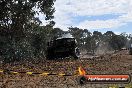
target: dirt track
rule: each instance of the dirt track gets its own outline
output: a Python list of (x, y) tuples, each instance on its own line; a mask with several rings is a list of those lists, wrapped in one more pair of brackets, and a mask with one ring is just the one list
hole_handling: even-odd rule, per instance
[[(3, 65), (3, 64), (0, 65), (0, 69), (7, 69), (19, 72), (19, 71), (23, 71), (42, 72), (58, 73), (75, 74), (77, 73), (77, 70), (79, 66), (82, 66), (85, 70), (87, 74), (130, 74), (132, 77), (132, 56), (130, 55), (128, 55), (128, 51), (127, 50), (123, 50), (114, 54), (110, 54), (104, 55), (98, 57), (88, 58), (82, 58), (79, 60), (61, 60), (55, 61), (41, 60), (33, 61), (35, 60), (28, 62), (24, 61), (8, 64)], [(2, 74), (4, 73), (0, 74), (0, 88), (107, 88), (110, 86), (112, 86), (112, 84), (87, 84), (83, 86), (80, 86), (77, 81), (80, 78), (77, 76), (71, 76), (67, 77), (59, 76), (46, 76), (34, 75), (18, 74), (14, 75), (8, 74)], [(124, 86), (128, 84), (126, 84), (119, 84), (119, 86)]]

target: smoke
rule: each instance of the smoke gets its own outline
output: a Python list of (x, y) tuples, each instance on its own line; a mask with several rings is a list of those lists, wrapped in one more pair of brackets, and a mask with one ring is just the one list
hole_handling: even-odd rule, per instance
[(101, 55), (105, 54), (112, 53), (113, 50), (112, 47), (109, 46), (109, 43), (100, 42), (98, 47), (96, 49), (95, 54), (97, 55)]

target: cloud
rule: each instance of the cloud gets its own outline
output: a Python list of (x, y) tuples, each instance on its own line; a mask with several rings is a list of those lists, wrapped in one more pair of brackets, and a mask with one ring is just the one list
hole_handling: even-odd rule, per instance
[(128, 13), (119, 17), (119, 20), (125, 23), (126, 22), (132, 22), (132, 12), (128, 12)]
[(113, 19), (109, 20), (104, 20), (106, 21), (101, 20), (91, 21), (86, 21), (82, 22), (77, 26), (80, 28), (86, 28), (90, 30), (91, 29), (96, 29), (109, 28), (117, 27), (122, 24), (120, 22)]
[[(55, 19), (54, 19), (56, 23), (55, 27), (59, 27), (65, 30), (67, 30), (67, 27), (74, 26), (75, 26), (88, 29), (94, 29), (111, 28), (117, 28), (121, 26), (125, 25), (129, 22), (132, 22), (132, 0), (56, 0), (55, 5), (56, 12), (54, 13)], [(115, 19), (101, 20), (91, 20), (87, 19), (79, 22), (79, 24), (78, 24), (75, 22), (72, 21), (75, 19), (75, 16), (99, 16), (104, 15), (106, 14), (113, 14), (111, 15), (121, 14), (120, 16)]]

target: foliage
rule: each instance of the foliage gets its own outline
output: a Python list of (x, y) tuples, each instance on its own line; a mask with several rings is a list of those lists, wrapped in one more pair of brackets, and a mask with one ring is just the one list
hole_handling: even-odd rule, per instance
[(122, 48), (126, 45), (126, 41), (127, 41), (126, 37), (119, 35), (114, 35), (109, 43), (110, 43), (111, 47), (115, 50), (121, 50), (121, 48)]
[(81, 50), (87, 50), (85, 51), (90, 52), (94, 54), (96, 50), (97, 51), (99, 48), (100, 47), (108, 48), (105, 50), (120, 50), (125, 47), (127, 48), (129, 44), (126, 43), (131, 41), (128, 40), (129, 37), (131, 40), (130, 36), (126, 35), (128, 34), (122, 33), (120, 35), (116, 35), (115, 33), (111, 31), (107, 31), (106, 33), (102, 34), (101, 32), (95, 31), (92, 33), (90, 32), (86, 29), (82, 29), (75, 27), (69, 27), (69, 30), (68, 31), (77, 39), (78, 45), (79, 46)]
[[(54, 28), (52, 27), (56, 24), (55, 23), (52, 19), (54, 18), (53, 13), (55, 12), (55, 8), (53, 7), (55, 0), (0, 0), (0, 57), (4, 58), (6, 62), (8, 62), (18, 60), (25, 58), (37, 58), (44, 57), (47, 44), (47, 42), (51, 40), (61, 36), (65, 33), (69, 33), (73, 35), (77, 41), (79, 46), (80, 50), (86, 50), (87, 52), (91, 52), (94, 54), (98, 47), (103, 46), (107, 44), (109, 48), (107, 49), (119, 50), (124, 47), (126, 47), (132, 43), (132, 36), (125, 33), (118, 35), (111, 31), (107, 31), (106, 33), (102, 34), (101, 32), (95, 31), (92, 33), (86, 29), (83, 29), (75, 27), (69, 27), (69, 31), (63, 31), (62, 29), (58, 28)], [(39, 18), (35, 16), (38, 14), (42, 13), (45, 19), (46, 20), (50, 23), (45, 26), (40, 26), (41, 22)]]
[[(41, 46), (45, 45), (46, 39), (45, 39), (48, 33), (47, 32), (48, 29), (52, 29), (53, 25), (50, 24), (53, 23), (55, 24), (54, 21), (50, 21), (49, 27), (43, 27), (43, 28), (40, 26), (41, 22), (36, 16), (38, 14), (43, 14), (45, 18), (45, 20), (50, 20), (54, 18), (53, 14), (55, 10), (53, 6), (55, 0), (1, 0), (0, 3), (0, 56), (4, 58), (8, 61), (17, 60), (23, 58), (28, 58), (36, 56), (41, 52), (43, 47)], [(38, 53), (35, 53), (36, 52)]]

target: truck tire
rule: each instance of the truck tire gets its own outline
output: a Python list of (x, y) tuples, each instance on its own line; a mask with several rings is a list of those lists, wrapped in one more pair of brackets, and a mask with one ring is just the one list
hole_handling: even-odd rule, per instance
[(80, 53), (79, 48), (76, 47), (74, 51), (73, 57), (75, 58), (73, 59), (79, 59), (80, 57)]
[(55, 59), (54, 58), (53, 53), (49, 51), (48, 51), (46, 55), (46, 59), (51, 60)]

